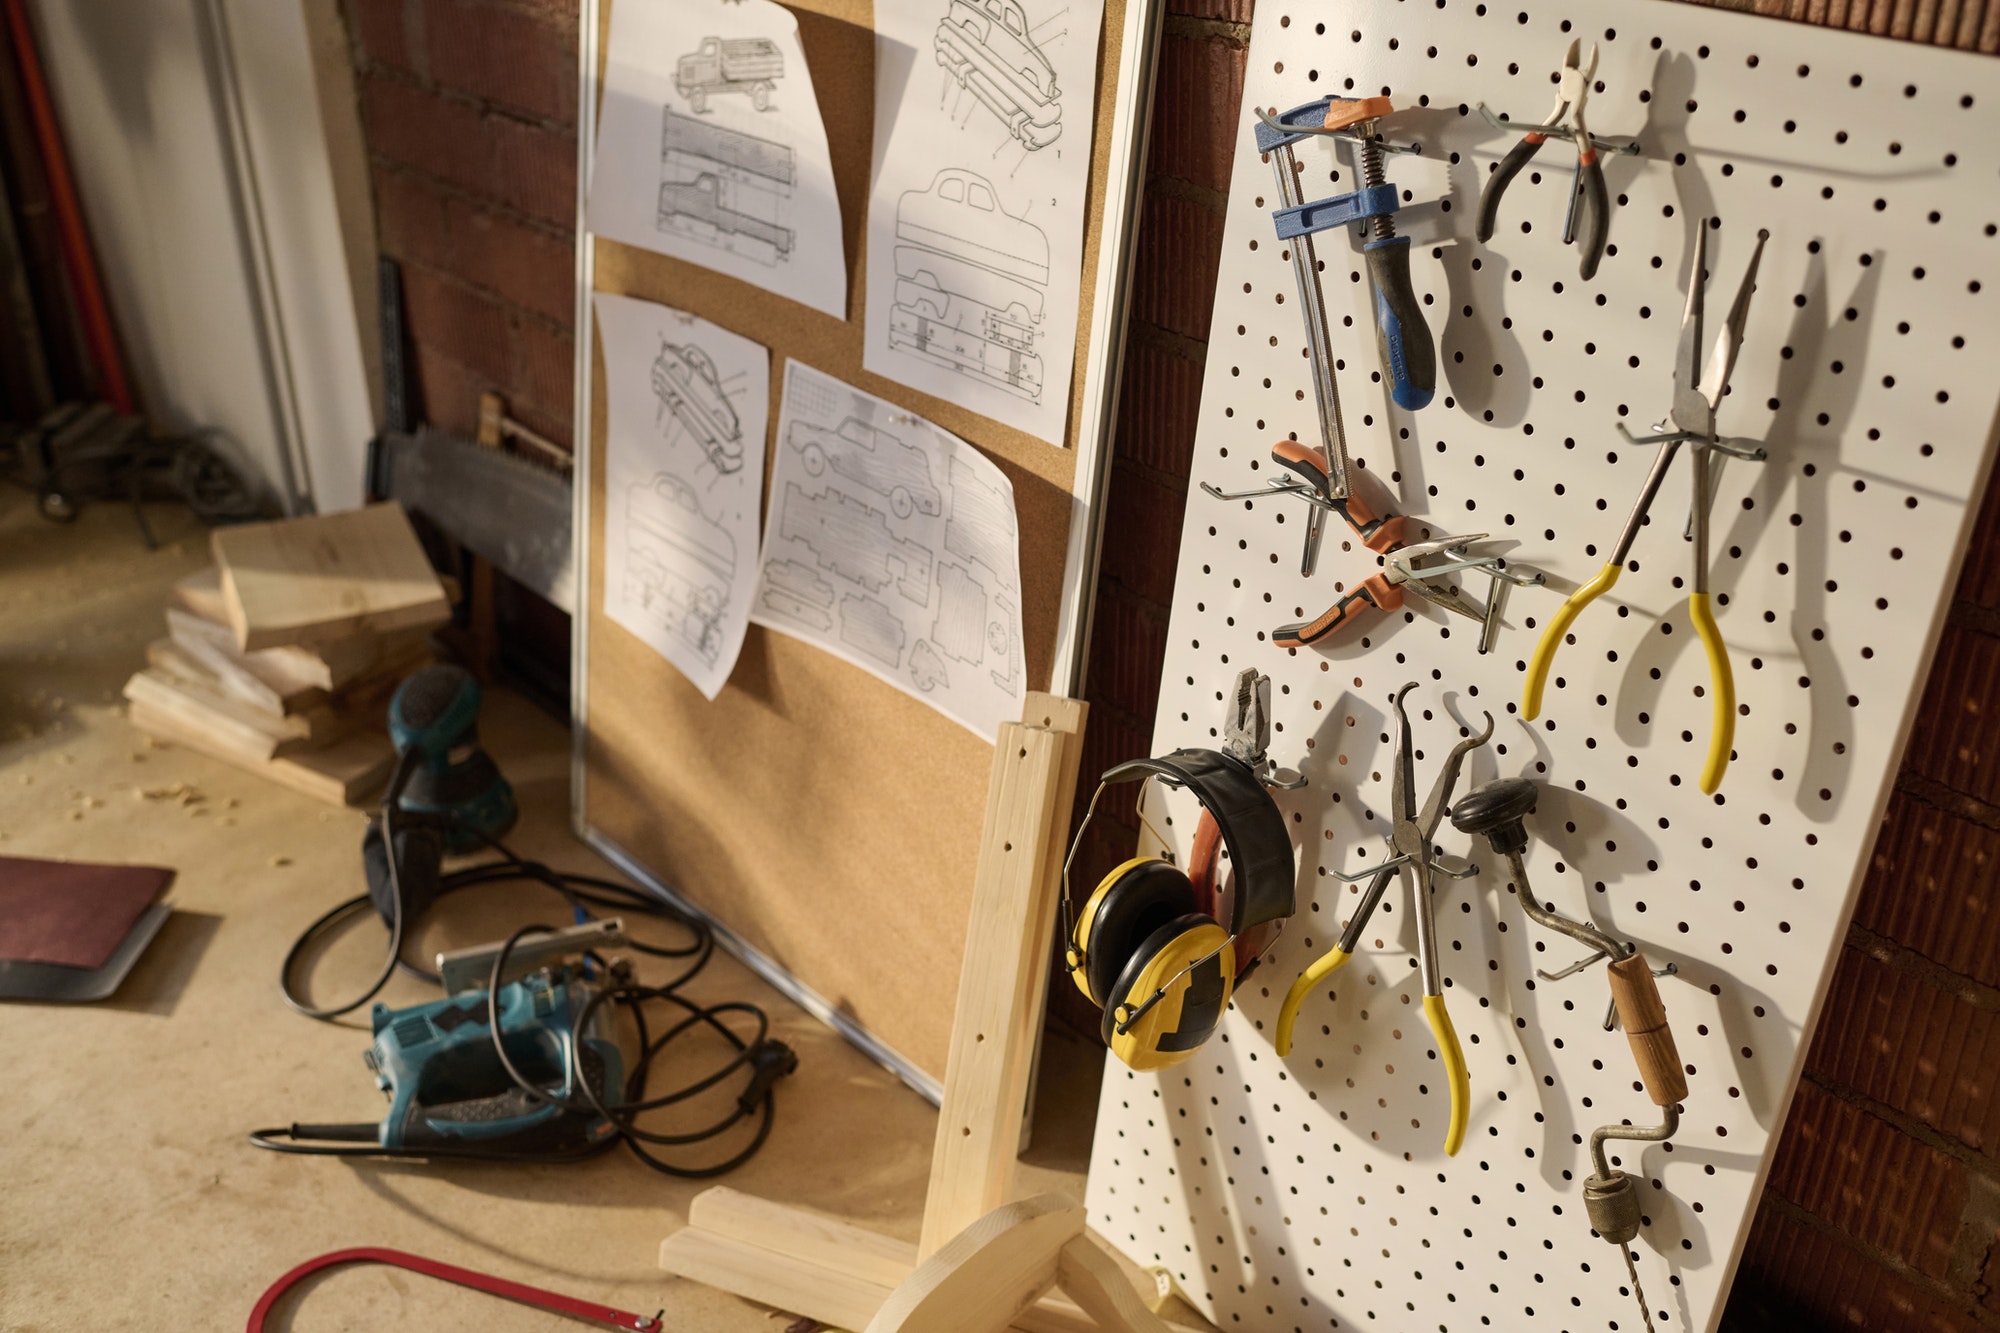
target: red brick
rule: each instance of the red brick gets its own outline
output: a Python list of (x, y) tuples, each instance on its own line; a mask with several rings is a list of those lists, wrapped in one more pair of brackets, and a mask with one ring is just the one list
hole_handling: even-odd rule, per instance
[(1944, 632), (1905, 756), (1906, 765), (1924, 776), (1990, 804), (2000, 804), (2000, 639), (1948, 624)]
[(1136, 338), (1128, 341), (1120, 393), (1118, 428), (1114, 443), (1115, 454), (1174, 477), (1186, 478), (1190, 473), (1203, 378), (1203, 365), (1162, 347)]
[(1946, 968), (1992, 986), (2000, 986), (2000, 909), (1995, 906), (1993, 888), (2000, 875), (2000, 834), (1959, 818), (1898, 792), (1891, 801), (1858, 902), (1856, 921), (1866, 928), (1921, 953)]
[(1767, 1187), (1771, 1191), (1878, 1250), (1891, 1254), (1916, 1270), (1942, 1280), (1947, 1274), (1969, 1191), (1962, 1164), (1807, 1081), (1801, 1084), (1782, 1135)]
[(478, 111), (373, 72), (362, 76), (363, 129), (371, 152), (470, 190), (489, 190), (492, 147)]
[[(508, 400), (508, 416), (552, 442), (567, 449), (573, 449), (571, 425), (571, 411), (553, 411), (526, 400), (516, 401)], [(531, 449), (526, 454), (538, 461), (546, 461), (544, 455)]]
[(1248, 51), (1240, 44), (1220, 37), (1192, 38), (1169, 35), (1162, 44), (1151, 134), (1152, 171), (1227, 193), (1235, 149), (1249, 130), (1242, 113), (1243, 85)]
[(1100, 579), (1117, 582), (1135, 597), (1162, 606), (1171, 606), (1186, 495), (1115, 464), (1108, 486)]
[[(2000, 610), (2000, 486), (1989, 485), (1975, 521), (1956, 595), (1988, 609)], [(1994, 6), (1994, 13), (2000, 16), (2000, 6)]]
[(1755, 1303), (1778, 1306), (1784, 1320), (1762, 1325), (1769, 1328), (1850, 1328), (1866, 1330), (1905, 1330), (1912, 1333), (1972, 1333), (1981, 1326), (1969, 1312), (1941, 1303), (1915, 1285), (1867, 1259), (1838, 1239), (1766, 1207), (1757, 1212), (1731, 1297), (1731, 1308)]
[(386, 255), (404, 261), (414, 261), (442, 269), (453, 268), (454, 257), (445, 196), (426, 181), (410, 172), (377, 167), (372, 173), (380, 250)]
[(1097, 600), (1091, 638), (1091, 655), (1086, 694), (1093, 704), (1103, 701), (1134, 717), (1149, 720), (1156, 714), (1166, 643), (1166, 615), (1136, 602), (1115, 584), (1101, 590)]
[[(537, 321), (522, 318), (516, 325), (516, 369), (508, 381), (518, 396), (539, 405), (546, 412), (566, 420), (572, 404), (574, 345), (569, 333), (550, 332)], [(569, 433), (565, 427), (562, 441), (567, 442)]]
[(425, 70), (423, 56), (423, 0), (348, 0), (352, 29), (360, 51), (368, 60), (404, 69), (423, 77)]
[(457, 0), (427, 0), (426, 40), (432, 77), (443, 86), (495, 103), (565, 124), (574, 123), (577, 101), (577, 28), (573, 15), (567, 25), (523, 10)]
[(1145, 202), (1138, 245), (1132, 312), (1134, 318), (1198, 340), (1207, 340), (1212, 311), (1214, 287), (1221, 254), (1222, 217), (1188, 201), (1150, 192)]
[(1169, 0), (1168, 13), (1173, 14), (1232, 23), (1248, 24), (1252, 19), (1256, 0)]
[(492, 289), (514, 304), (567, 325), (574, 319), (575, 252), (573, 239), (539, 230), (482, 208), (471, 201), (460, 198), (449, 201), (447, 212), (455, 258), (450, 270), (467, 281)]
[(1833, 1080), (1906, 1114), (1988, 1156), (2000, 1156), (2000, 1098), (1994, 1085), (2000, 1080), (2000, 1017), (1849, 947), (1840, 954), (1808, 1065)]
[(419, 340), (413, 344), (413, 357), (424, 421), (439, 429), (468, 438), (477, 434), (477, 399), (486, 386), (465, 367)]
[(403, 274), (406, 309), (411, 335), (492, 383), (507, 384), (513, 368), (509, 323), (505, 308), (491, 298), (416, 266), (406, 266)]
[(576, 132), (556, 132), (495, 116), (487, 118), (492, 138), (493, 178), (482, 187), (484, 193), (500, 198), (519, 211), (565, 227), (574, 226), (577, 206)]

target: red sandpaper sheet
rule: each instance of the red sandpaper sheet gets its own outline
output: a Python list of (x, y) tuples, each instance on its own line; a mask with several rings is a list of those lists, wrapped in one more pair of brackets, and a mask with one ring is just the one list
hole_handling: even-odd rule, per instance
[(107, 962), (144, 911), (172, 881), (175, 872), (167, 868), (0, 858), (0, 959), (46, 963), (95, 970)]

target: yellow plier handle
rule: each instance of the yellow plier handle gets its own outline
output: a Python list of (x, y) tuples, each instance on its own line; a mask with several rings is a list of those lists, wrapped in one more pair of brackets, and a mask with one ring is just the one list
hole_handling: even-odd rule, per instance
[(1449, 1083), (1450, 1101), (1450, 1117), (1444, 1146), (1448, 1156), (1456, 1155), (1462, 1145), (1468, 1123), (1470, 1095), (1468, 1070), (1460, 1043), (1446, 1008), (1443, 996), (1426, 994), (1423, 1000), (1424, 1014), (1436, 1041)]
[(1616, 583), (1622, 570), (1622, 562), (1616, 560), (1606, 563), (1596, 577), (1579, 587), (1561, 606), (1545, 628), (1530, 658), (1524, 689), (1522, 715), (1525, 720), (1534, 720), (1541, 711), (1543, 693), (1554, 657), (1573, 623), (1588, 604)]
[(1315, 986), (1347, 963), (1351, 955), (1344, 949), (1337, 945), (1307, 967), (1295, 981), (1284, 999), (1278, 1020), (1274, 1044), (1276, 1052), (1281, 1058), (1289, 1055), (1292, 1044), (1295, 1021), (1304, 1001)]
[(1700, 789), (1705, 794), (1713, 794), (1719, 787), (1731, 759), (1735, 718), (1737, 709), (1731, 661), (1712, 613), (1709, 593), (1697, 592), (1690, 595), (1689, 614), (1706, 653), (1711, 681), (1712, 721), (1709, 749), (1700, 777)]

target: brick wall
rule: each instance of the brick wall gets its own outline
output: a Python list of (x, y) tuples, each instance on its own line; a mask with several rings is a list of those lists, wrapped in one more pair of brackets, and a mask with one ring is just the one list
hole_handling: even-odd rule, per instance
[(480, 392), (497, 389), (508, 399), (511, 414), (560, 443), (571, 439), (578, 6), (575, 0), (346, 0), (382, 253), (401, 262), (415, 375), (424, 419), (453, 432), (472, 434)]

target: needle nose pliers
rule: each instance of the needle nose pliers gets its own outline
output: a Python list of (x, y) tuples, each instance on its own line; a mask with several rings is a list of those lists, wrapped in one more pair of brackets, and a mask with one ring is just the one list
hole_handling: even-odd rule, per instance
[(1403, 699), (1417, 686), (1413, 681), (1403, 686), (1393, 701), (1398, 720), (1399, 746), (1395, 756), (1391, 794), (1393, 829), (1387, 840), (1394, 855), (1375, 871), (1338, 944), (1301, 973), (1283, 1001), (1275, 1036), (1275, 1049), (1280, 1058), (1289, 1054), (1297, 1014), (1311, 990), (1349, 960), (1390, 882), (1399, 872), (1410, 890), (1418, 929), (1418, 960), (1423, 989), (1423, 1009), (1448, 1077), (1451, 1110), (1444, 1144), (1446, 1155), (1455, 1155), (1462, 1144), (1469, 1116), (1469, 1078), (1461, 1046), (1445, 1006), (1434, 914), (1431, 844), (1468, 753), (1487, 743), (1493, 732), (1493, 718), (1487, 713), (1483, 731), (1460, 741), (1449, 753), (1420, 814), (1415, 805), (1413, 743)]
[[(1564, 231), (1564, 243), (1580, 246), (1580, 276), (1587, 281), (1594, 276), (1604, 252), (1608, 231), (1608, 194), (1596, 144), (1587, 128), (1584, 111), (1598, 62), (1598, 46), (1592, 42), (1587, 58), (1580, 63), (1581, 42), (1571, 40), (1558, 79), (1558, 95), (1554, 108), (1543, 123), (1529, 129), (1503, 158), (1482, 189), (1476, 233), (1481, 244), (1491, 240), (1501, 200), (1508, 186), (1550, 137), (1570, 138), (1578, 153), (1578, 165)], [(1489, 121), (1500, 128), (1519, 129), (1487, 114)]]
[(1546, 682), (1556, 652), (1584, 607), (1616, 583), (1635, 538), (1680, 446), (1687, 443), (1691, 456), (1692, 505), (1688, 535), (1692, 543), (1692, 587), (1688, 614), (1703, 644), (1709, 664), (1712, 723), (1709, 749), (1699, 782), (1702, 793), (1715, 793), (1731, 759), (1736, 705), (1731, 663), (1712, 612), (1709, 593), (1709, 516), (1714, 497), (1710, 471), (1713, 451), (1759, 461), (1765, 451), (1717, 438), (1715, 418), (1740, 348), (1767, 231), (1761, 232), (1705, 371), (1698, 372), (1703, 332), (1707, 222), (1696, 229), (1687, 275), (1687, 297), (1677, 350), (1670, 421), (1657, 433), (1636, 438), (1620, 428), (1632, 444), (1659, 444), (1655, 460), (1610, 557), (1598, 574), (1572, 594), (1547, 624), (1530, 659), (1524, 686), (1522, 716), (1529, 721), (1539, 716)]

